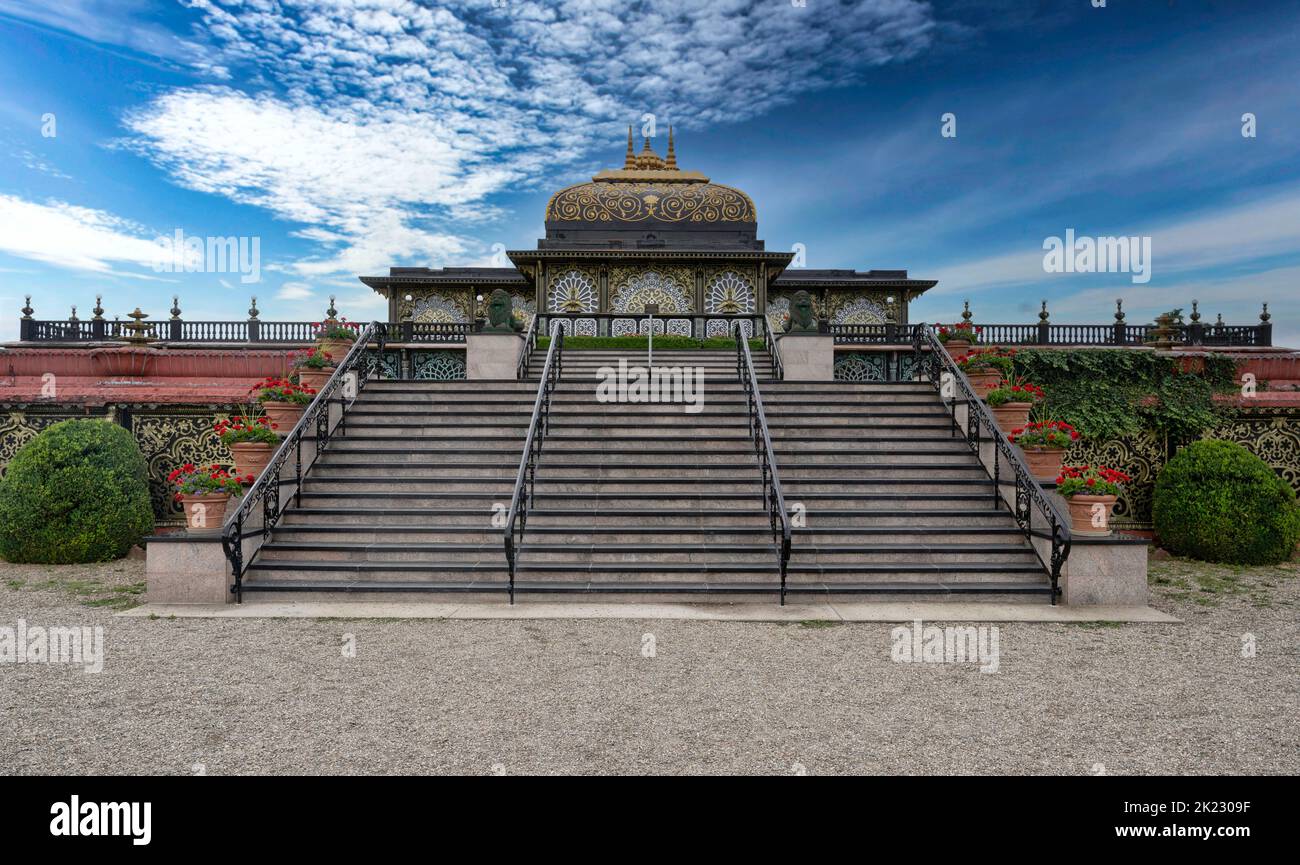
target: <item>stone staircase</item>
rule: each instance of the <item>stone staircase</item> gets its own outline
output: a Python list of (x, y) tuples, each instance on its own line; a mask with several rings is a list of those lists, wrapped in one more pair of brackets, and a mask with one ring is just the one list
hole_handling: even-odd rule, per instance
[[(660, 351), (655, 366), (704, 367), (703, 410), (691, 415), (679, 404), (598, 402), (595, 389), (601, 367), (645, 365), (645, 352), (566, 352), (516, 570), (518, 599), (600, 598), (595, 592), (659, 599), (773, 600), (780, 576), (734, 351)], [(304, 481), (301, 506), (290, 508), (248, 570), (243, 588), (249, 601), (288, 591), (382, 597), (430, 592), (489, 593), (499, 603), (507, 579), (503, 526), (538, 385), (534, 380), (453, 382), (371, 381), (347, 415), (345, 435), (337, 436)], [(979, 595), (984, 599), (1049, 601), (1048, 579), (1005, 508), (994, 508), (992, 482), (961, 439), (953, 437), (951, 422), (929, 384), (777, 383), (765, 351), (752, 356), (762, 391), (788, 506), (801, 506), (806, 524), (796, 528), (788, 579), (796, 602), (802, 593), (870, 594), (884, 598)], [(529, 364), (534, 377), (543, 369), (544, 354), (538, 351)]]

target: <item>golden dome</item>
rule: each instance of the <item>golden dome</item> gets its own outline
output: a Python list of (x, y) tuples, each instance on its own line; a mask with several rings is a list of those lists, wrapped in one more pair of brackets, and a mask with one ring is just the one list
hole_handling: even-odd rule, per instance
[(756, 210), (752, 200), (738, 189), (710, 182), (709, 178), (696, 171), (682, 171), (677, 167), (673, 136), (670, 128), (667, 157), (661, 158), (652, 150), (648, 137), (640, 154), (634, 154), (632, 134), (630, 128), (626, 157), (623, 169), (600, 171), (591, 181), (570, 186), (554, 194), (548, 202), (545, 217), (548, 228), (560, 228), (573, 223), (624, 228), (642, 224), (683, 227), (741, 223), (756, 225)]

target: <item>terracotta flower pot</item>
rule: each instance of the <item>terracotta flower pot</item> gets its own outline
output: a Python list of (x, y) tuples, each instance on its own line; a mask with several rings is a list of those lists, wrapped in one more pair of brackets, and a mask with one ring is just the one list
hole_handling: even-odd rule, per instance
[[(1115, 495), (1099, 496), (1078, 494), (1067, 498), (1071, 522), (1072, 534), (1098, 536), (1111, 534), (1110, 524), (1111, 514), (1117, 499)], [(1094, 522), (1101, 522), (1100, 527)]]
[(1028, 402), (1009, 402), (999, 406), (989, 406), (999, 426), (1003, 432), (1009, 434), (1016, 429), (1023, 428), (1028, 422), (1028, 416), (1033, 404)]
[(261, 404), (263, 410), (272, 423), (278, 427), (276, 431), (282, 437), (288, 435), (306, 410), (307, 404), (268, 401)]
[(955, 356), (968, 353), (971, 347), (971, 343), (966, 340), (950, 339), (944, 343), (945, 348), (951, 356)]
[(1050, 448), (1039, 446), (1022, 448), (1027, 465), (1036, 480), (1041, 481), (1052, 481), (1060, 475), (1066, 450), (1062, 448)]
[(317, 343), (318, 348), (322, 351), (329, 354), (335, 363), (341, 363), (354, 344), (352, 341), (344, 340), (319, 340)]
[(997, 371), (987, 371), (985, 372), (968, 372), (967, 375), (977, 398), (983, 398), (1000, 384), (1003, 376)]
[(336, 368), (332, 366), (318, 369), (303, 367), (298, 369), (299, 383), (304, 386), (319, 390), (324, 387), (330, 378), (334, 373)]
[(181, 494), (179, 498), (185, 510), (187, 527), (192, 530), (201, 531), (205, 530), (214, 531), (221, 528), (231, 495), (227, 493), (197, 495)]
[(275, 451), (275, 446), (269, 443), (253, 442), (244, 442), (230, 445), (229, 449), (234, 457), (235, 469), (234, 473), (241, 478), (248, 475), (259, 477), (266, 468)]

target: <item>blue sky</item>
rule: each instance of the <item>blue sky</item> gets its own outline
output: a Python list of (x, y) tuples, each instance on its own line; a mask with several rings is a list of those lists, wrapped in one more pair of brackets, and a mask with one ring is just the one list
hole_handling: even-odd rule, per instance
[[(554, 189), (621, 162), (627, 125), (654, 113), (661, 152), (667, 124), (676, 126), (679, 162), (751, 194), (770, 250), (805, 244), (810, 267), (903, 268), (941, 283), (914, 307), (914, 318), (953, 319), (966, 298), (983, 321), (1030, 321), (1045, 298), (1057, 322), (1108, 321), (1119, 296), (1134, 322), (1198, 298), (1205, 317), (1250, 324), (1269, 300), (1279, 342), (1300, 346), (1300, 12), (1294, 2), (1206, 0), (1040, 0), (854, 0), (665, 2), (434, 0), (0, 0), (0, 339), (14, 339), (23, 295), (31, 293), (38, 317), (65, 317), (72, 303), (85, 318), (100, 293), (111, 318), (137, 307), (163, 318), (176, 293), (187, 318), (242, 319), (255, 293), (264, 319), (316, 319), (334, 293), (343, 312), (357, 319), (381, 315), (384, 307), (355, 277), (397, 265), (490, 264), (493, 244), (530, 249), (541, 235), (544, 203)], [(1136, 285), (1128, 273), (1045, 273), (1042, 242), (1069, 229), (1080, 235), (1152, 237), (1152, 279)], [(160, 273), (154, 266), (155, 237), (185, 235), (259, 238), (260, 281), (248, 284), (236, 273)], [(941, 115), (956, 115), (956, 138), (941, 136)], [(1256, 117), (1256, 136), (1241, 135), (1246, 113)]]

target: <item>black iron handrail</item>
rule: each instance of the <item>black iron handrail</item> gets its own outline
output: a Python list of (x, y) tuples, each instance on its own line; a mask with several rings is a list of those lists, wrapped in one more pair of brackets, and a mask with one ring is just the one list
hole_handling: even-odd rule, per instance
[[(915, 375), (919, 376), (923, 370), (953, 416), (955, 429), (959, 430), (956, 418), (957, 405), (963, 403), (967, 406), (965, 439), (977, 457), (981, 440), (991, 441), (995, 449), (992, 471), (994, 506), (1000, 509), (1005, 503), (1001, 495), (1001, 463), (1004, 458), (1014, 473), (1015, 493), (1012, 515), (1051, 579), (1053, 606), (1058, 601), (1061, 570), (1070, 553), (1072, 541), (1069, 519), (1035, 479), (1020, 453), (1001, 428), (984, 401), (977, 397), (967, 377), (943, 346), (932, 327), (922, 326), (916, 330), (913, 344)], [(1043, 537), (1051, 542), (1050, 555), (1045, 559), (1033, 542), (1034, 537)], [(1035, 531), (1031, 520), (1036, 509), (1048, 527), (1046, 534)]]
[[(295, 506), (301, 506), (301, 493), (304, 474), (309, 471), (336, 430), (343, 427), (343, 416), (359, 395), (371, 373), (379, 369), (378, 361), (372, 369), (361, 368), (370, 342), (377, 342), (381, 358), (385, 347), (388, 326), (379, 322), (372, 322), (363, 329), (328, 381), (319, 390), (291, 431), (282, 440), (261, 475), (243, 494), (239, 506), (227, 516), (222, 527), (222, 546), (231, 565), (234, 582), (231, 589), (237, 603), (242, 602), (243, 577), (256, 555), (256, 550), (245, 563), (243, 545), (247, 538), (260, 536), (265, 540), (284, 512), (286, 507), (281, 500), (282, 486), (294, 484), (293, 495)], [(303, 444), (312, 428), (314, 446), (310, 463), (303, 465)], [(246, 532), (245, 525), (259, 504), (262, 510), (261, 526)], [(291, 457), (294, 461), (294, 476), (292, 481), (281, 480), (281, 471)], [(339, 423), (331, 427), (330, 407), (335, 404), (342, 404)]]
[[(561, 377), (564, 334), (562, 329), (552, 337), (540, 378), (537, 395), (525, 440), (504, 532), (504, 545), (508, 571), (508, 588), (510, 603), (514, 604), (517, 561), (517, 545), (521, 543), (526, 526), (528, 509), (533, 503), (536, 467), (541, 455), (542, 445), (549, 426), (550, 396)], [(516, 543), (516, 531), (519, 537)]]
[(783, 362), (780, 357), (777, 341), (769, 319), (765, 314), (763, 318), (764, 330), (764, 338), (770, 355), (773, 379), (781, 382), (784, 378)]
[(539, 317), (534, 315), (527, 332), (520, 356), (517, 363), (517, 380), (526, 380), (531, 362), (531, 357), (537, 345)]
[(765, 410), (754, 369), (748, 342), (740, 328), (736, 326), (737, 374), (747, 396), (749, 428), (759, 459), (762, 478), (763, 500), (777, 544), (780, 579), (780, 604), (785, 605), (788, 566), (791, 550), (791, 521), (785, 502), (765, 414)]

